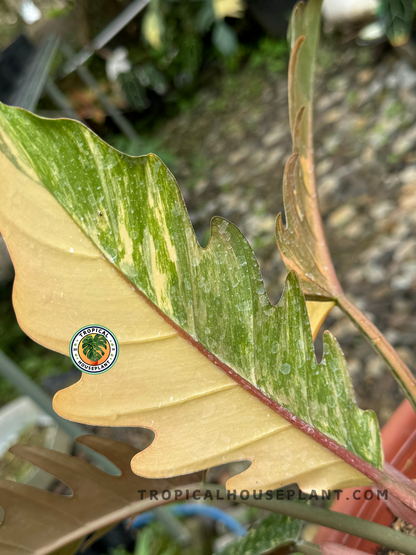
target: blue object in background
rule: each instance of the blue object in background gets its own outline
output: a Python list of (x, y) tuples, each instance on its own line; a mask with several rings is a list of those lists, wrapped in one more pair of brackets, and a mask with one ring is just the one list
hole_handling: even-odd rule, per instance
[[(169, 509), (174, 513), (174, 515), (179, 517), (200, 515), (221, 522), (232, 532), (239, 536), (244, 536), (247, 532), (245, 527), (223, 510), (207, 505), (192, 503), (187, 503), (173, 506)], [(138, 528), (146, 525), (153, 521), (154, 517), (153, 513), (149, 511), (138, 516), (134, 519), (131, 528)]]

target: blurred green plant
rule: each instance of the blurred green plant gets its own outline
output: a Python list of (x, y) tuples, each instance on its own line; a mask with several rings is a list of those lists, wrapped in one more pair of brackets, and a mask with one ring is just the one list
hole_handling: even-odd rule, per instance
[(399, 46), (405, 44), (409, 38), (413, 27), (415, 16), (415, 0), (379, 0), (377, 12), (380, 22), (385, 33), (390, 42), (394, 46)]
[(59, 4), (53, 6), (48, 9), (46, 13), (46, 18), (51, 20), (69, 15), (72, 11), (75, 8), (76, 4), (75, 0), (67, 0)]
[[(134, 554), (135, 555), (179, 555), (185, 552), (189, 552), (189, 550), (182, 551), (178, 543), (167, 535), (166, 530), (160, 523), (156, 522), (148, 525), (142, 530), (138, 532)], [(196, 549), (194, 552), (198, 552)]]
[(250, 57), (250, 62), (253, 67), (265, 66), (269, 73), (276, 73), (288, 70), (287, 69), (290, 52), (287, 41), (283, 39), (280, 40), (264, 37), (260, 41), (257, 49), (253, 51)]
[(176, 102), (186, 91), (193, 91), (197, 77), (204, 62), (220, 60), (227, 65), (233, 64), (240, 48), (237, 32), (228, 20), (240, 16), (244, 8), (240, 0), (152, 0), (144, 13), (140, 31), (142, 40), (139, 45), (129, 47), (129, 59), (132, 66), (131, 70), (120, 74), (118, 79), (126, 99), (132, 107), (140, 111), (146, 109), (149, 104), (149, 93), (155, 92), (158, 96), (164, 96), (168, 102)]
[(115, 548), (109, 548), (107, 552), (102, 554), (103, 555), (132, 555), (130, 551), (127, 551), (123, 545), (121, 545)]
[(416, 9), (416, 4), (415, 0), (378, 0), (375, 12), (376, 12), (377, 20), (362, 28), (359, 34), (359, 39), (364, 44), (381, 41), (387, 38), (393, 47), (401, 46), (408, 42), (414, 25)]
[(277, 549), (285, 549), (293, 553), (296, 551), (296, 543), (298, 542), (302, 525), (301, 521), (290, 517), (277, 514), (271, 514), (254, 525), (246, 535), (229, 544), (225, 549), (220, 552), (221, 555), (260, 555), (264, 553), (268, 553)]
[[(228, 17), (240, 17), (243, 11), (243, 4), (241, 0), (197, 0), (193, 2), (186, 2), (188, 14), (194, 23), (194, 37), (201, 36), (212, 30), (212, 42), (221, 54), (228, 56), (234, 54), (238, 47), (238, 40), (234, 29), (224, 19)], [(146, 42), (157, 51), (162, 51), (168, 44), (171, 38), (171, 16), (173, 10), (176, 15), (178, 3), (171, 0), (152, 0), (146, 12), (142, 25), (142, 33)]]
[[(48, 350), (31, 340), (22, 330), (19, 326), (10, 299), (11, 284), (9, 285), (2, 285), (0, 288), (0, 349), (8, 356), (13, 359), (29, 377), (39, 384), (47, 377), (54, 374), (61, 374), (67, 372), (72, 366), (70, 359), (64, 355), (54, 352)], [(19, 396), (18, 390), (7, 380), (0, 377), (0, 407)]]

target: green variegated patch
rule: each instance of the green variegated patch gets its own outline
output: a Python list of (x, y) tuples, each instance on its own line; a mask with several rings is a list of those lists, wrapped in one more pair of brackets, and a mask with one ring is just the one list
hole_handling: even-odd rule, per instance
[(80, 123), (69, 120), (46, 120), (24, 111), (1, 105), (0, 111), (1, 148), (17, 169), (38, 180), (59, 202), (111, 263), (176, 326), (220, 361), (259, 390), (303, 421), (305, 427), (311, 426), (378, 468), (383, 465), (380, 438), (375, 413), (361, 410), (356, 405), (344, 357), (336, 341), (327, 333), (324, 339), (324, 357), (320, 365), (316, 361), (306, 305), (295, 273), (289, 275), (282, 298), (277, 306), (272, 306), (267, 296), (256, 258), (244, 237), (234, 225), (219, 216), (212, 220), (210, 242), (205, 250), (199, 246), (176, 181), (165, 165), (154, 155), (130, 157), (111, 148)]
[(287, 516), (276, 514), (270, 514), (258, 524), (253, 526), (247, 534), (228, 545), (220, 553), (220, 555), (260, 555), (264, 553), (269, 553), (280, 548), (296, 547), (296, 543), (299, 538), (302, 525), (301, 521)]

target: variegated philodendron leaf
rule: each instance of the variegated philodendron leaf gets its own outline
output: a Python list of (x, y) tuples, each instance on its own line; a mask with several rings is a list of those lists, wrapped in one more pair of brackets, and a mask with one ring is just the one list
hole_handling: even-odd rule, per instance
[(324, 338), (324, 356), (321, 364), (316, 361), (306, 305), (295, 273), (288, 275), (283, 295), (277, 306), (272, 306), (267, 296), (256, 258), (244, 237), (234, 225), (219, 216), (212, 219), (210, 243), (204, 250), (198, 243), (176, 181), (165, 165), (154, 155), (130, 157), (111, 148), (80, 123), (69, 120), (46, 120), (22, 110), (0, 106), (1, 149), (20, 172), (29, 174), (54, 196), (107, 260), (125, 276), (165, 319), (201, 352), (235, 379), (265, 402), (269, 399), (283, 410), (284, 417), (298, 417), (306, 434), (313, 427), (342, 446), (378, 468), (383, 465), (379, 432), (375, 414), (357, 407), (342, 351), (333, 337), (327, 333)]
[(276, 514), (270, 514), (259, 523), (254, 525), (245, 536), (236, 540), (220, 551), (220, 555), (258, 555), (273, 552), (279, 548), (289, 547), (294, 547), (299, 537), (302, 526), (302, 521), (287, 516)]

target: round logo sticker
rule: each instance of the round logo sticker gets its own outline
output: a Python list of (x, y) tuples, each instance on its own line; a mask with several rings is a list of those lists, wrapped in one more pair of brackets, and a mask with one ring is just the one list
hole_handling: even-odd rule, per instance
[(109, 370), (116, 363), (119, 353), (119, 344), (114, 334), (108, 329), (103, 326), (85, 326), (75, 333), (70, 343), (70, 356), (75, 366), (83, 372), (90, 374), (100, 374)]

